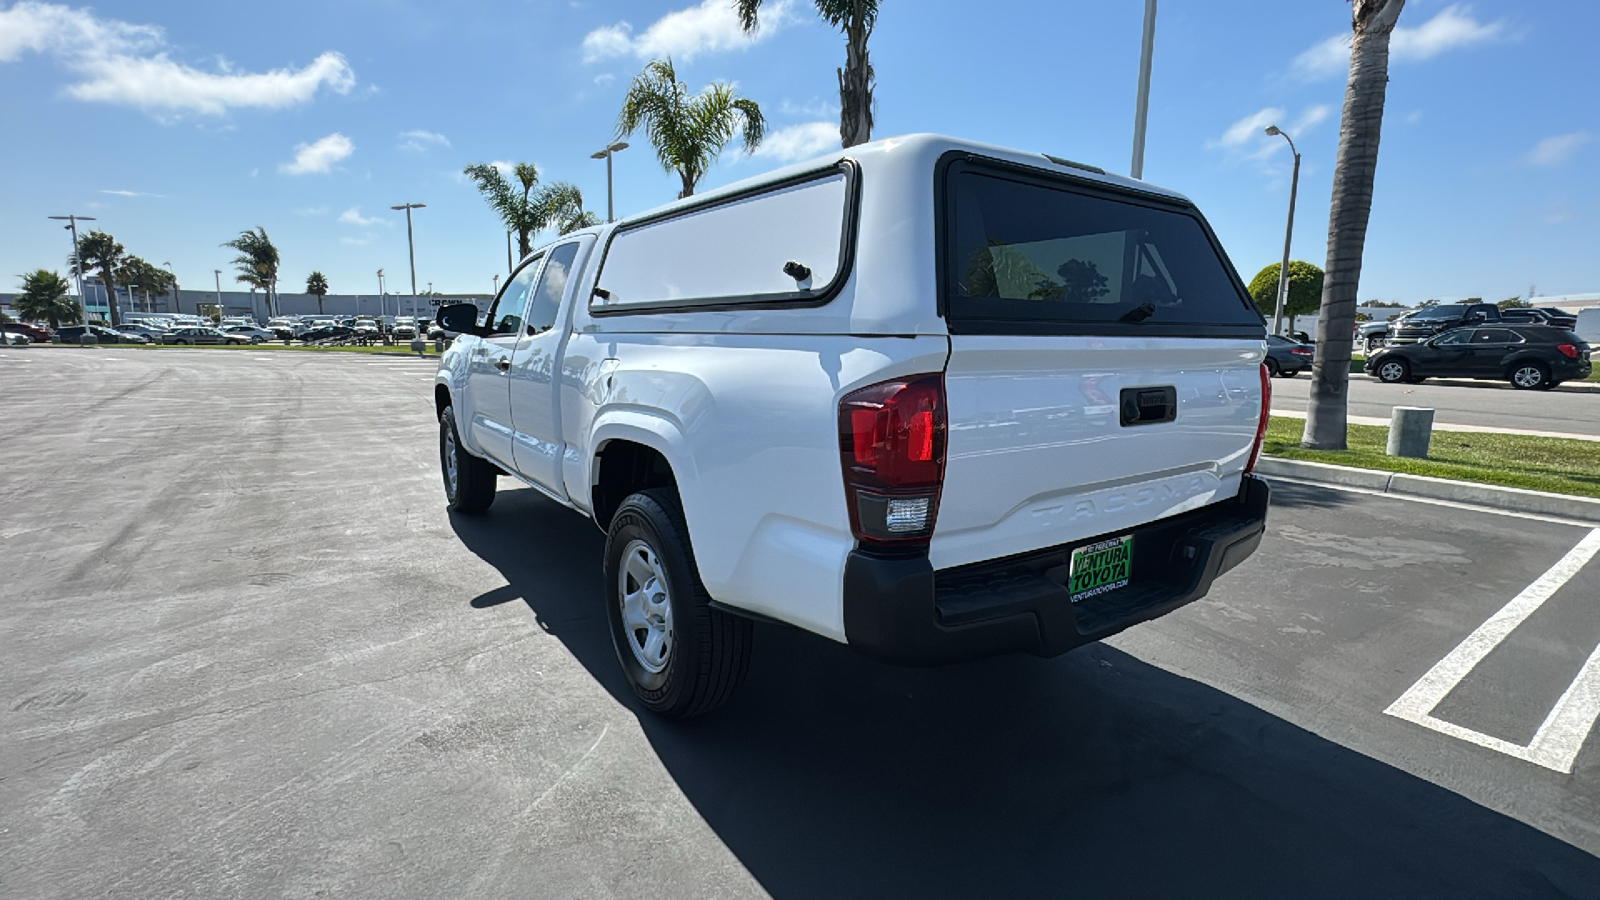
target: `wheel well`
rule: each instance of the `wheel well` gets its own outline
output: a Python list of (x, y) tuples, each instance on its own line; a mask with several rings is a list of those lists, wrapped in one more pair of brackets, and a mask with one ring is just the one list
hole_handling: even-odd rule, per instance
[(676, 490), (675, 477), (666, 459), (655, 449), (631, 441), (615, 440), (605, 444), (596, 458), (592, 502), (595, 522), (603, 529), (607, 528), (611, 517), (626, 497), (640, 490), (663, 487)]
[(436, 407), (436, 417), (442, 417), (444, 410), (451, 405), (451, 401), (448, 389), (442, 385), (435, 385), (434, 392)]

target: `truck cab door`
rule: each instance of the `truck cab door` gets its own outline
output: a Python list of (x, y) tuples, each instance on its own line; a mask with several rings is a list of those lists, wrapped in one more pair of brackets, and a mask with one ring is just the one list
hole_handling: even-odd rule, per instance
[(509, 281), (493, 303), (483, 324), (484, 332), (471, 348), (467, 371), (468, 422), (457, 422), (470, 432), (470, 441), (483, 454), (502, 466), (510, 466), (513, 462), (510, 381), (511, 357), (522, 334), (529, 298), (543, 261), (540, 255), (525, 262)]
[(595, 238), (586, 235), (548, 250), (547, 260), (534, 286), (523, 326), (511, 358), (509, 399), (512, 425), (512, 461), (518, 473), (559, 497), (566, 497), (561, 465), (564, 443), (561, 436), (558, 381), (561, 350), (569, 333), (571, 294), (577, 279), (573, 277)]
[(1415, 355), (1413, 362), (1413, 373), (1422, 376), (1452, 377), (1465, 375), (1470, 364), (1472, 328), (1457, 328), (1435, 337)]

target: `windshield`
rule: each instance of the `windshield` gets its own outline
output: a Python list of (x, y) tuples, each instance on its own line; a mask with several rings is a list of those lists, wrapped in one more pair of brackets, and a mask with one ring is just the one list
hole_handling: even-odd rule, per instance
[(1445, 306), (1437, 306), (1420, 310), (1408, 318), (1413, 321), (1444, 320), (1460, 318), (1467, 308), (1462, 305), (1449, 305)]

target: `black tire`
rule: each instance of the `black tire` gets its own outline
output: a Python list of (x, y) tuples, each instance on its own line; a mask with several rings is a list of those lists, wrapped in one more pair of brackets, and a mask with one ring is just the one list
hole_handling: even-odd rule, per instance
[(452, 407), (446, 407), (440, 417), (440, 448), (441, 470), (448, 506), (453, 511), (470, 515), (480, 514), (488, 509), (495, 499), (497, 484), (497, 468), (491, 463), (468, 452), (461, 442)]
[(174, 343), (177, 345), (188, 345), (190, 342), (186, 340), (176, 340)]
[(1292, 378), (1298, 375), (1302, 370), (1296, 369), (1297, 370), (1286, 371), (1280, 373), (1282, 377)]
[(1270, 356), (1267, 356), (1264, 361), (1269, 376), (1276, 377), (1280, 375), (1280, 368), (1278, 362)]
[[(729, 700), (748, 673), (753, 631), (751, 621), (714, 609), (698, 574), (685, 520), (676, 493), (668, 488), (642, 491), (626, 498), (610, 521), (604, 559), (607, 617), (618, 659), (633, 690), (647, 708), (668, 718), (686, 718), (707, 713)], [(639, 587), (635, 593), (646, 593), (647, 583), (639, 583), (627, 565), (639, 553), (654, 576), (665, 580), (665, 607), (670, 614), (659, 630), (668, 636), (655, 667), (647, 666), (648, 638), (656, 629), (648, 625), (634, 630), (623, 624), (624, 576)]]
[(1394, 384), (1404, 382), (1411, 377), (1409, 365), (1404, 359), (1387, 359), (1382, 361), (1376, 366), (1375, 373), (1381, 382)]
[(1406, 379), (1406, 383), (1411, 384), (1420, 384), (1426, 382), (1426, 377), (1420, 376), (1410, 376)]
[(1508, 375), (1508, 379), (1514, 388), (1526, 390), (1548, 390), (1551, 385), (1551, 375), (1548, 367), (1541, 363), (1532, 361), (1526, 361), (1512, 365)]

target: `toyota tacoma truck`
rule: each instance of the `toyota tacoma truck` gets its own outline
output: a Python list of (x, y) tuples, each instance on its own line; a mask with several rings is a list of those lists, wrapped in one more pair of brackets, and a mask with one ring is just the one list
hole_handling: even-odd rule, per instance
[(485, 312), (468, 303), (441, 308), (440, 326), (461, 333), (441, 357), (434, 388), (445, 496), (454, 514), (485, 514), (502, 478), (522, 483), (591, 520), (608, 535), (602, 562), (606, 611), (619, 662), (644, 706), (669, 717), (701, 714), (728, 699), (747, 670), (754, 619), (787, 623), (893, 663), (929, 665), (1005, 652), (1056, 655), (1191, 603), (1259, 546), (1269, 489), (1253, 474), (1270, 410), (1263, 321), (1203, 216), (1181, 195), (1063, 159), (925, 134), (863, 144), (609, 224), (567, 234), (527, 256)]

